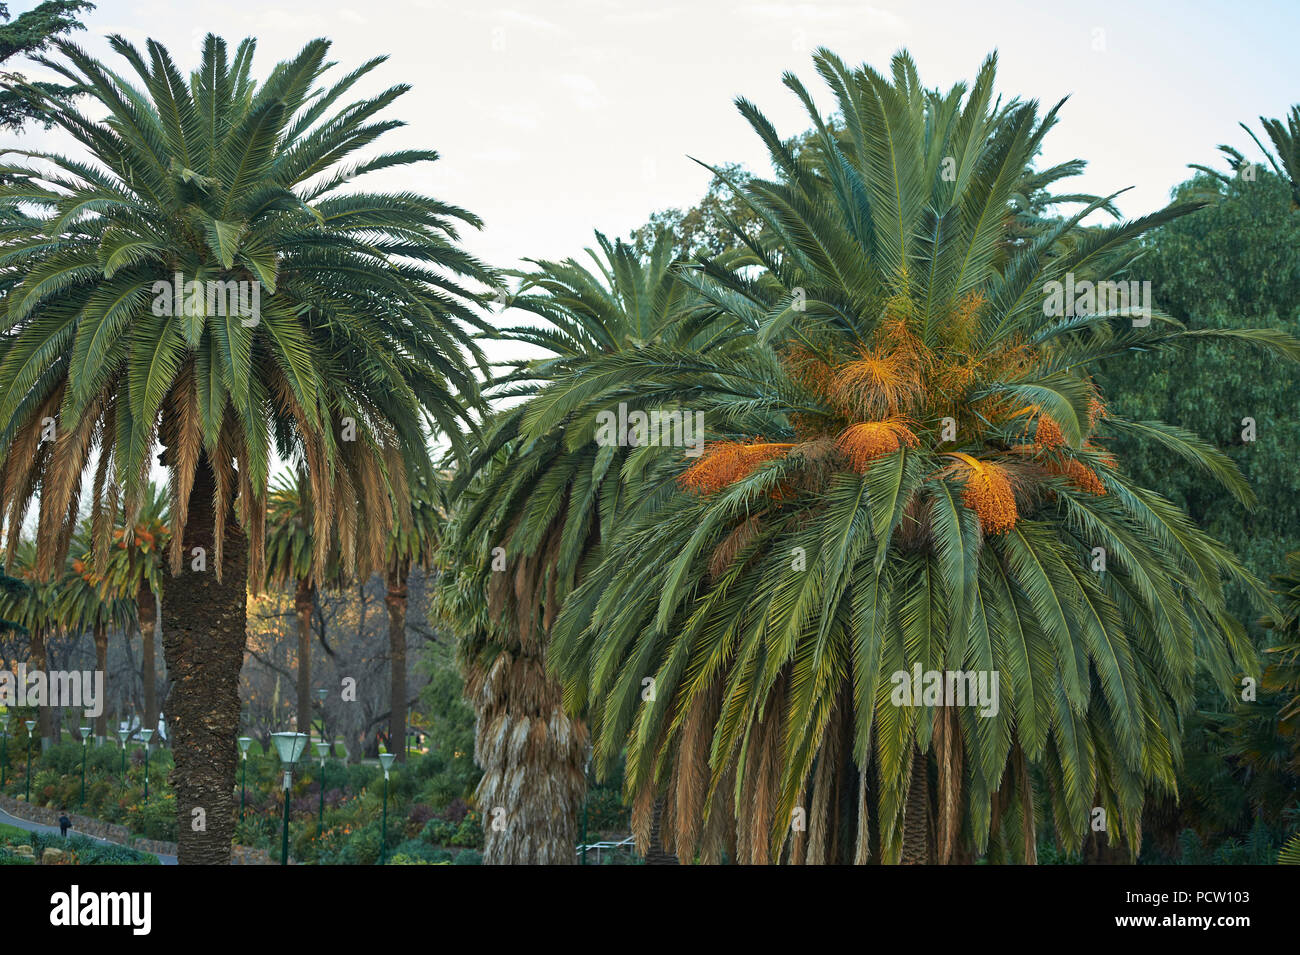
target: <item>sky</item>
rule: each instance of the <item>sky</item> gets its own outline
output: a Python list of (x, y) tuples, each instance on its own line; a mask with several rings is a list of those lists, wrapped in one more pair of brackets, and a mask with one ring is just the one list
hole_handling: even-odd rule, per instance
[[(377, 141), (374, 152), (401, 147), (435, 148), (439, 162), (366, 179), (374, 187), (419, 189), (474, 211), (486, 227), (465, 237), (466, 247), (493, 266), (515, 269), (523, 258), (580, 257), (597, 230), (623, 237), (659, 209), (688, 206), (702, 197), (711, 175), (690, 157), (710, 163), (739, 162), (764, 175), (770, 171), (763, 148), (732, 103), (738, 95), (756, 102), (785, 137), (809, 125), (795, 97), (780, 84), (785, 70), (799, 75), (829, 113), (830, 96), (812, 67), (812, 51), (825, 44), (851, 64), (866, 62), (885, 72), (894, 51), (908, 48), (927, 87), (971, 80), (987, 53), (998, 51), (1000, 93), (1050, 104), (1069, 95), (1058, 126), (1046, 139), (1043, 163), (1085, 158), (1089, 171), (1074, 182), (1079, 190), (1105, 194), (1132, 185), (1118, 205), (1127, 218), (1161, 207), (1193, 162), (1220, 165), (1216, 145), (1229, 143), (1260, 158), (1238, 122), (1283, 115), (1300, 96), (1300, 62), (1291, 46), (1300, 29), (1300, 3), (1021, 3), (993, 0), (976, 3), (819, 0), (812, 2), (552, 0), (498, 4), (473, 0), (298, 0), (229, 2), (102, 0), (74, 39), (100, 58), (115, 60), (103, 36), (119, 32), (137, 44), (156, 37), (186, 69), (196, 65), (204, 33), (215, 29), (229, 41), (257, 37), (256, 75), (319, 35), (330, 39), (338, 76), (380, 52), (391, 56), (359, 94), (401, 83), (413, 86), (388, 112), (409, 125)], [(55, 134), (25, 133), (25, 148), (67, 147)], [(36, 4), (20, 0), (9, 5), (14, 15)], [(35, 78), (43, 70), (10, 63)]]

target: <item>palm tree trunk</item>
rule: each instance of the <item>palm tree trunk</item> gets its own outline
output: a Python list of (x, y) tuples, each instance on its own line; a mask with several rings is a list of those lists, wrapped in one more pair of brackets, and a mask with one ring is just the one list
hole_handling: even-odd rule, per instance
[(157, 729), (158, 715), (155, 638), (157, 610), (155, 596), (148, 583), (142, 581), (137, 597), (137, 616), (141, 637), (141, 676), (144, 699), (144, 721), (141, 728)]
[(575, 865), (579, 814), (586, 786), (584, 768), (588, 737), (585, 725), (564, 711), (560, 687), (546, 671), (544, 657), (517, 646), (495, 654), (488, 663), (474, 662), (467, 672), (466, 695), (477, 712), (475, 760), (485, 772), (476, 792), (485, 822), (484, 864)]
[(901, 861), (905, 865), (928, 865), (932, 858), (932, 828), (930, 824), (930, 790), (927, 756), (914, 747), (911, 770), (911, 777), (905, 809)]
[(103, 675), (103, 691), (99, 702), (101, 710), (94, 722), (94, 733), (97, 743), (102, 743), (107, 735), (108, 718), (107, 713), (108, 679), (108, 631), (106, 623), (98, 621), (94, 624), (93, 637), (96, 653), (96, 670)]
[(297, 620), (298, 651), (297, 672), (297, 704), (298, 732), (310, 734), (312, 725), (311, 654), (311, 623), (313, 607), (313, 587), (307, 579), (301, 579), (297, 582), (295, 594), (295, 613)]
[(404, 763), (406, 759), (407, 689), (406, 664), (406, 615), (408, 591), (406, 579), (398, 569), (390, 568), (387, 577), (386, 603), (389, 617), (390, 662), (391, 676), (391, 705), (389, 729), (391, 752), (395, 746), (398, 760)]
[(644, 859), (646, 865), (655, 865), (660, 866), (681, 864), (676, 855), (670, 853), (664, 849), (661, 829), (664, 804), (663, 799), (657, 799), (654, 804), (649, 843)]
[[(35, 626), (30, 629), (29, 646), (33, 669), (47, 673), (46, 632), (44, 626)], [(37, 726), (36, 730), (39, 737), (41, 751), (53, 744), (54, 723), (52, 709), (48, 706), (38, 706), (36, 716)]]
[[(181, 572), (170, 581), (162, 615), (164, 658), (172, 684), (166, 705), (175, 765), (170, 777), (177, 801), (179, 861), (183, 864), (229, 864), (234, 826), (237, 754), (236, 745), (240, 716), (239, 681), (246, 641), (247, 540), (230, 507), (226, 518), (222, 575), (218, 580), (215, 563), (214, 474), (206, 454), (199, 461), (189, 502)], [(207, 568), (198, 570), (190, 557), (196, 547), (204, 548)], [(198, 828), (199, 809), (205, 825)]]

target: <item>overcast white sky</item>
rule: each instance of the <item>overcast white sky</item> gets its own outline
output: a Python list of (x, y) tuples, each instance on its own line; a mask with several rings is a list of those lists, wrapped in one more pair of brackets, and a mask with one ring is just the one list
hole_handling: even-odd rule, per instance
[[(906, 46), (917, 60), (923, 83), (945, 87), (971, 77), (988, 51), (1000, 51), (999, 91), (1049, 104), (1069, 94), (1061, 123), (1047, 140), (1046, 163), (1080, 156), (1090, 163), (1079, 187), (1099, 193), (1135, 185), (1120, 204), (1127, 217), (1157, 208), (1193, 162), (1217, 164), (1216, 144), (1227, 142), (1255, 155), (1238, 121), (1281, 115), (1300, 97), (1300, 59), (1294, 54), (1300, 3), (1055, 3), (822, 0), (803, 3), (702, 0), (688, 4), (639, 0), (536, 0), (502, 4), (451, 0), (306, 0), (217, 2), (190, 0), (102, 0), (76, 39), (104, 58), (115, 59), (102, 37), (118, 31), (138, 43), (151, 36), (163, 41), (186, 69), (196, 64), (202, 35), (212, 29), (229, 39), (258, 38), (257, 75), (319, 35), (331, 38), (338, 74), (381, 52), (391, 56), (366, 91), (401, 82), (415, 87), (390, 110), (410, 124), (376, 145), (434, 147), (444, 158), (400, 182), (472, 209), (487, 227), (466, 240), (470, 249), (494, 265), (512, 268), (521, 257), (557, 258), (581, 253), (596, 229), (623, 236), (656, 209), (692, 204), (706, 189), (710, 175), (687, 157), (713, 162), (737, 161), (767, 173), (760, 144), (731, 104), (737, 94), (751, 98), (787, 136), (806, 127), (794, 97), (779, 84), (783, 70), (794, 70), (829, 103), (811, 64), (811, 51), (824, 43), (853, 64), (866, 61), (886, 71), (891, 53)], [(26, 140), (53, 144), (53, 138), (29, 133)], [(10, 2), (14, 15), (35, 3)]]

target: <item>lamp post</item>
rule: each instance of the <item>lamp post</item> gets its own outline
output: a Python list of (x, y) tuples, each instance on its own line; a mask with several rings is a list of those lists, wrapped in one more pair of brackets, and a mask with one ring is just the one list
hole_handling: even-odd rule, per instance
[(245, 812), (246, 790), (246, 779), (248, 752), (252, 739), (248, 737), (240, 737), (238, 740), (238, 746), (241, 753), (241, 762), (242, 766), (241, 775), (241, 799), (239, 821), (243, 821)]
[(32, 734), (36, 724), (36, 720), (26, 720), (25, 724), (28, 733), (27, 748), (27, 765), (26, 778), (25, 801), (30, 802), (31, 762), (31, 752)]
[(318, 816), (318, 823), (317, 840), (321, 837), (323, 830), (323, 817), (325, 782), (325, 768), (326, 758), (329, 752), (329, 744), (323, 741), (316, 742), (316, 748), (320, 761), (321, 776), (320, 781), (320, 796)]
[(301, 733), (289, 732), (273, 733), (272, 735), (284, 774), (283, 779), (284, 798), (283, 807), (282, 850), (282, 865), (287, 865), (290, 801), (290, 790), (293, 766), (303, 754), (308, 741), (308, 735)]
[(84, 725), (81, 728), (81, 741), (83, 749), (81, 771), (81, 786), (79, 808), (84, 808), (85, 796), (85, 777), (87, 745), (91, 731), (91, 727)]
[(379, 755), (384, 774), (384, 785), (380, 865), (386, 864), (387, 848), (387, 813), (389, 770), (395, 759), (395, 754), (385, 752)]
[(7, 767), (7, 749), (8, 733), (11, 717), (7, 714), (0, 723), (0, 790), (4, 789)]
[(122, 783), (124, 788), (126, 781), (126, 748), (127, 740), (130, 734), (129, 729), (119, 729), (117, 734), (120, 742), (122, 767)]
[(152, 729), (145, 728), (141, 730), (141, 735), (144, 742), (146, 753), (146, 760), (144, 785), (144, 802), (147, 804), (149, 796), (149, 774), (150, 752), (149, 744), (154, 732)]

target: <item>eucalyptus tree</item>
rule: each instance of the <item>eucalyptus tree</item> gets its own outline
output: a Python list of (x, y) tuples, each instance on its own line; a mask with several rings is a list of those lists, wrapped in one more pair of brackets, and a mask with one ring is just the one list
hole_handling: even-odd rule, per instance
[[(253, 75), (254, 40), (243, 40), (231, 54), (223, 39), (207, 36), (198, 68), (186, 78), (163, 46), (150, 40), (142, 52), (120, 36), (109, 40), (127, 69), (113, 71), (68, 42), (54, 43), (62, 57), (44, 64), (86, 91), (102, 121), (25, 86), (40, 113), (78, 141), (83, 157), (42, 154), (0, 168), (18, 181), (0, 189), (0, 199), (23, 203), (24, 217), (4, 228), (0, 265), (8, 285), (0, 328), (0, 490), (11, 542), (34, 495), (40, 494), (38, 570), (49, 575), (64, 549), (85, 474), (93, 520), (119, 496), (129, 526), (142, 503), (155, 460), (169, 473), (170, 578), (162, 608), (164, 654), (173, 688), (166, 707), (174, 733), (181, 860), (226, 863), (233, 831), (239, 672), (245, 644), (246, 584), (262, 580), (266, 494), (272, 460), (300, 461), (313, 490), (316, 566), (325, 565), (331, 529), (343, 547), (382, 562), (396, 501), (405, 501), (410, 479), (431, 470), (425, 451), (429, 428), (438, 428), (458, 453), (465, 450), (466, 404), (479, 400), (473, 363), (487, 367), (472, 333), (483, 325), (472, 283), (494, 283), (494, 275), (457, 245), (459, 227), (481, 225), (469, 211), (413, 192), (366, 191), (358, 178), (437, 159), (431, 150), (406, 149), (357, 157), (402, 122), (382, 115), (409, 87), (400, 84), (353, 103), (344, 98), (385, 59), (377, 56), (330, 83), (327, 40), (314, 40), (259, 81)], [(194, 831), (191, 812), (206, 810), (207, 830)]]
[(723, 356), (689, 349), (590, 359), (537, 397), (530, 415), (582, 417), (595, 390), (689, 394), (707, 418), (711, 440), (701, 458), (654, 461), (680, 491), (629, 510), (553, 623), (550, 652), (571, 709), (590, 713), (596, 764), (605, 772), (626, 753), (625, 788), (641, 816), (664, 797), (666, 839), (681, 858), (751, 862), (955, 862), (976, 856), (1034, 861), (1041, 805), (1065, 845), (1080, 843), (1097, 808), (1106, 810), (1109, 837), (1137, 848), (1145, 793), (1173, 787), (1181, 726), (1201, 667), (1226, 695), (1254, 649), (1224, 605), (1224, 578), (1238, 578), (1264, 602), (1268, 594), (1231, 553), (1164, 498), (1132, 480), (1106, 446), (1119, 433), (1158, 445), (1249, 504), (1253, 496), (1228, 457), (1190, 432), (1155, 421), (1129, 421), (1111, 412), (1091, 377), (1098, 361), (1124, 351), (1227, 338), (1294, 361), (1300, 345), (1277, 330), (1188, 330), (1142, 301), (1060, 300), (1066, 288), (1131, 277), (1137, 236), (1194, 208), (1176, 205), (1137, 221), (1086, 227), (1082, 220), (1115, 197), (1091, 199), (1070, 214), (1041, 215), (1054, 201), (1026, 195), (1080, 171), (1078, 161), (1035, 172), (1032, 163), (1063, 104), (1041, 113), (1036, 102), (993, 101), (995, 58), (987, 59), (974, 82), (943, 93), (923, 88), (910, 56), (896, 55), (890, 77), (819, 51), (814, 62), (836, 99), (837, 123), (826, 123), (800, 80), (785, 76), (817, 132), (798, 157), (751, 102), (737, 104), (767, 147), (778, 177), (737, 186), (765, 229), (742, 239), (752, 256), (742, 269), (706, 265), (688, 277), (698, 294), (750, 334), (752, 348)]

